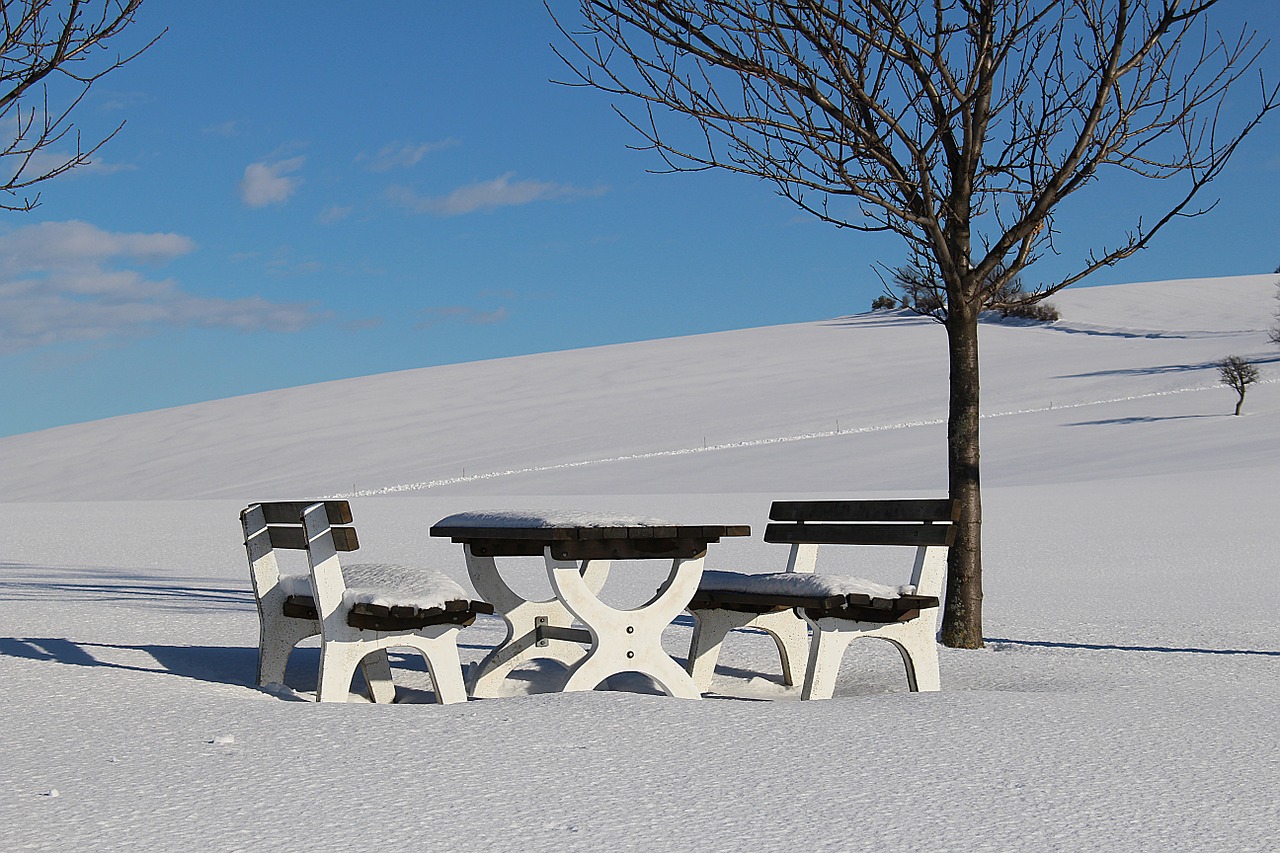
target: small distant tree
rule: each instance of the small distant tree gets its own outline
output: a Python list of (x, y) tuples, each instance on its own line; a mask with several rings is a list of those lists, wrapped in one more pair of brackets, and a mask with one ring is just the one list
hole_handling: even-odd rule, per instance
[(1259, 381), (1260, 375), (1256, 367), (1246, 360), (1238, 356), (1232, 355), (1217, 363), (1220, 377), (1222, 383), (1231, 387), (1237, 392), (1238, 398), (1234, 412), (1235, 416), (1240, 416), (1248, 385), (1254, 384)]
[(888, 310), (895, 310), (898, 306), (898, 301), (894, 296), (887, 294), (882, 294), (874, 299), (871, 304), (871, 311)]
[[(83, 140), (69, 117), (96, 81), (136, 57), (156, 40), (129, 54), (102, 55), (113, 40), (134, 21), (143, 0), (1, 0), (0, 5), (0, 145), (0, 210), (29, 211), (39, 204), (39, 195), (27, 196), (24, 191), (86, 163), (121, 128), (121, 124), (94, 143)], [(48, 84), (55, 79), (61, 85), (51, 94)]]

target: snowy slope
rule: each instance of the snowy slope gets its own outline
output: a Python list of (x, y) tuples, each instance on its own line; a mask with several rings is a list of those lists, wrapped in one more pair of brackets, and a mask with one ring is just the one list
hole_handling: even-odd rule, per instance
[[(989, 323), (984, 329), (985, 650), (942, 650), (942, 694), (908, 695), (897, 654), (886, 643), (853, 644), (832, 702), (803, 703), (779, 682), (777, 655), (762, 635), (734, 636), (725, 649), (712, 698), (693, 703), (637, 691), (558, 695), (555, 667), (522, 671), (505, 699), (435, 707), (421, 666), (405, 656), (395, 670), (409, 704), (311, 704), (317, 649), (296, 652), (285, 696), (254, 688), (256, 623), (235, 514), (247, 499), (367, 491), (352, 500), (367, 562), (426, 562), (467, 583), (457, 546), (427, 536), (429, 524), (458, 510), (578, 508), (761, 527), (775, 496), (938, 495), (943, 489), (945, 379), (942, 331), (919, 319), (886, 314), (397, 373), (190, 406), (0, 440), (4, 535), (0, 568), (0, 851), (606, 850), (1261, 851), (1280, 847), (1280, 745), (1273, 734), (1280, 691), (1280, 583), (1274, 539), (1280, 454), (1280, 351), (1267, 343), (1275, 276), (1079, 289), (1056, 298), (1065, 320), (1048, 328)], [(1264, 374), (1238, 419), (1211, 363), (1230, 352), (1257, 360)], [(713, 546), (709, 567), (776, 571), (784, 555), (755, 536)], [(906, 567), (846, 552), (827, 554), (823, 564), (899, 584)], [(623, 606), (652, 594), (656, 575), (615, 570), (609, 599)], [(462, 632), (463, 663), (477, 661), (503, 634), (492, 616)], [(664, 635), (673, 655), (687, 650), (690, 626), (683, 620)], [(546, 590), (534, 564), (514, 585)]]
[[(917, 488), (941, 485), (946, 388), (945, 337), (936, 324), (918, 317), (878, 313), (832, 320), (423, 369), (271, 392), (0, 439), (0, 467), (8, 500), (109, 500), (224, 497), (242, 499), (432, 487), (498, 489), (493, 474), (538, 469), (501, 479), (519, 491), (706, 492), (708, 476), (730, 475), (728, 490), (798, 488)], [(1066, 319), (1047, 328), (988, 323), (983, 330), (984, 411), (994, 418), (1061, 409), (1061, 414), (1038, 417), (1035, 432), (1072, 435), (1066, 444), (1115, 447), (1119, 456), (1143, 455), (1136, 468), (1154, 462), (1165, 444), (1147, 440), (1158, 429), (1116, 429), (1139, 418), (1215, 416), (1230, 409), (1230, 391), (1218, 385), (1212, 362), (1231, 352), (1273, 364), (1277, 354), (1264, 335), (1273, 310), (1274, 275), (1080, 289), (1056, 297)], [(993, 442), (987, 476), (997, 482), (1020, 478), (1024, 465), (1011, 443)], [(1054, 478), (1074, 478), (1078, 470), (1073, 459)], [(1267, 392), (1256, 389), (1256, 412)]]

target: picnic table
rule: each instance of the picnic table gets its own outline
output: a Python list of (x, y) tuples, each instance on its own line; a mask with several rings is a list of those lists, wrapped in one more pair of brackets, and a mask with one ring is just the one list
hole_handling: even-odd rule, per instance
[[(724, 537), (751, 535), (748, 525), (686, 525), (651, 518), (566, 511), (546, 512), (490, 511), (459, 513), (440, 520), (429, 532), (463, 545), (468, 572), (477, 593), (494, 606), (507, 624), (507, 637), (473, 669), (468, 686), (473, 697), (499, 696), (501, 682), (512, 669), (529, 660), (552, 659), (569, 668), (564, 691), (590, 691), (612, 675), (634, 671), (652, 678), (668, 695), (697, 699), (702, 695), (687, 672), (662, 649), (661, 632), (687, 607), (698, 587), (708, 546)], [(613, 560), (670, 560), (670, 573), (652, 600), (635, 609), (618, 610), (598, 598)], [(539, 601), (529, 600), (512, 590), (498, 571), (497, 557), (541, 556), (555, 597)]]

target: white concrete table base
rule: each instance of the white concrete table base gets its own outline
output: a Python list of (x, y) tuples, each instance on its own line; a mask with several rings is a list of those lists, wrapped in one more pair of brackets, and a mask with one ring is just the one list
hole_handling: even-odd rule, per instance
[[(432, 536), (445, 536), (464, 546), (468, 573), (477, 593), (501, 614), (508, 628), (503, 642), (472, 669), (468, 685), (472, 697), (485, 698), (501, 695), (502, 682), (514, 668), (528, 661), (543, 659), (559, 662), (568, 669), (565, 691), (591, 691), (613, 675), (635, 672), (649, 677), (669, 696), (700, 699), (701, 693), (686, 670), (663, 650), (662, 633), (688, 605), (699, 585), (707, 546), (726, 536), (750, 536), (747, 525), (682, 525), (654, 519), (560, 510), (544, 513), (495, 510), (454, 514), (431, 527)], [(670, 573), (652, 599), (638, 608), (622, 610), (607, 605), (598, 597), (614, 560), (668, 560)], [(500, 558), (542, 556), (555, 598), (534, 601), (517, 594), (501, 576), (498, 567)]]
[(566, 609), (581, 621), (591, 635), (592, 645), (585, 657), (572, 666), (563, 690), (567, 692), (592, 690), (610, 676), (626, 672), (636, 672), (650, 677), (669, 695), (681, 698), (701, 699), (701, 693), (687, 672), (662, 649), (661, 634), (682, 611), (696, 590), (703, 571), (703, 557), (673, 560), (671, 573), (654, 598), (641, 607), (629, 610), (618, 610), (603, 603), (585, 581), (575, 561), (557, 561), (547, 547), (545, 557), (552, 585)]
[[(571, 628), (575, 619), (559, 598), (534, 601), (525, 599), (509, 587), (498, 571), (495, 558), (476, 556), (468, 544), (465, 550), (468, 573), (472, 583), (480, 597), (492, 604), (505, 621), (507, 630), (504, 640), (473, 668), (468, 679), (468, 691), (473, 698), (494, 698), (500, 695), (502, 682), (513, 669), (531, 660), (553, 660), (570, 669), (586, 657), (588, 651), (580, 644), (572, 641), (540, 637), (540, 627)], [(577, 579), (594, 595), (602, 588), (609, 571), (610, 561), (589, 561)], [(580, 570), (574, 562), (575, 575)]]

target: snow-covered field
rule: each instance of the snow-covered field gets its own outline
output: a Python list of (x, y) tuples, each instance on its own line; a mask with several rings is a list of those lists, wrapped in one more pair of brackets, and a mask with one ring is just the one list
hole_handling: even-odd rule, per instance
[[(945, 354), (942, 330), (918, 318), (883, 314), (419, 370), (274, 392), (0, 439), (0, 567), (0, 850), (466, 850), (1280, 850), (1280, 626), (1280, 560), (1275, 540), (1280, 462), (1280, 351), (1268, 343), (1275, 275), (1071, 290), (1055, 299), (1065, 319), (1049, 328), (990, 323), (983, 328), (986, 650), (942, 650), (943, 693), (909, 695), (896, 651), (883, 642), (852, 646), (833, 701), (804, 703), (779, 683), (777, 656), (763, 634), (734, 635), (723, 654), (713, 696), (699, 702), (669, 699), (634, 681), (590, 694), (555, 694), (554, 667), (517, 672), (509, 698), (436, 707), (418, 662), (396, 658), (407, 704), (309, 704), (318, 650), (295, 652), (286, 694), (254, 687), (257, 624), (236, 515), (248, 500), (350, 494), (367, 561), (428, 562), (467, 583), (458, 547), (426, 535), (432, 522), (459, 510), (567, 507), (752, 525), (757, 536), (711, 546), (708, 568), (777, 571), (786, 549), (759, 541), (770, 500), (782, 497), (935, 496), (945, 491)], [(1255, 360), (1264, 374), (1237, 419), (1212, 362), (1231, 353)], [(464, 664), (477, 660), (502, 636), (500, 619), (485, 617), (461, 633)], [(607, 592), (622, 604), (651, 595), (657, 575), (616, 569)], [(824, 565), (904, 583), (903, 563), (865, 565), (834, 551)], [(688, 648), (687, 620), (666, 632), (673, 655)], [(546, 588), (531, 563), (521, 588)]]

